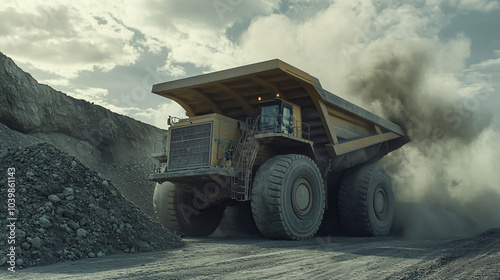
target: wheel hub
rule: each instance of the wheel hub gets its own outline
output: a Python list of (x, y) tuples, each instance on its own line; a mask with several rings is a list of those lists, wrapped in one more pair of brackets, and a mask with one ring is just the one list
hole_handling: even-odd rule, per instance
[(296, 180), (293, 185), (292, 190), (292, 206), (294, 211), (296, 215), (300, 218), (304, 217), (310, 210), (312, 206), (312, 188), (310, 183), (306, 178), (301, 177)]
[(378, 219), (380, 220), (384, 219), (386, 211), (387, 205), (386, 203), (387, 199), (386, 194), (384, 190), (381, 186), (377, 186), (374, 193), (373, 202), (374, 211)]

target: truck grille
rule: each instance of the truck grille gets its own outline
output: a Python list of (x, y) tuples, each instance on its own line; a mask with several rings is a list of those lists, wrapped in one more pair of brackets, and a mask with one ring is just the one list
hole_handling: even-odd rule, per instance
[(210, 166), (210, 154), (212, 127), (211, 123), (207, 123), (188, 127), (170, 129), (171, 136), (169, 152), (168, 169), (169, 171), (201, 168)]

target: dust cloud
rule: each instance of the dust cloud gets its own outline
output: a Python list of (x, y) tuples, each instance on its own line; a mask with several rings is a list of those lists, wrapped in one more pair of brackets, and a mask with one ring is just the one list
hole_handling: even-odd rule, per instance
[(493, 227), (500, 227), (500, 154), (498, 142), (500, 132), (493, 126), (493, 113), (485, 109), (490, 101), (497, 98), (491, 80), (485, 77), (470, 79), (465, 75), (435, 69), (438, 58), (430, 40), (417, 39), (404, 42), (393, 40), (381, 40), (373, 42), (359, 57), (348, 78), (348, 92), (362, 100), (369, 109), (403, 126), (413, 142), (385, 157), (381, 162), (392, 177), (396, 201), (395, 230), (409, 237), (440, 238), (461, 237), (473, 235)]

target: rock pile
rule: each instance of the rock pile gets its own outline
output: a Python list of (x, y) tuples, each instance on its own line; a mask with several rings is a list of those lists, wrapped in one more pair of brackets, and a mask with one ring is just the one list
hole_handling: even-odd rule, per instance
[[(76, 159), (46, 143), (41, 143), (21, 149), (10, 149), (0, 153), (0, 169), (2, 173), (0, 188), (3, 197), (0, 201), (7, 202), (7, 168), (15, 168), (15, 212), (17, 218), (15, 231), (17, 268), (48, 264), (62, 261), (96, 257), (122, 252), (129, 253), (150, 251), (178, 247), (184, 245), (179, 238), (157, 223), (152, 221), (122, 196), (112, 183), (103, 179), (99, 175), (82, 164)], [(0, 266), (6, 265), (6, 254), (9, 247), (7, 239), (2, 237), (0, 241)], [(3, 236), (7, 236), (7, 221), (4, 217), (0, 222)], [(7, 203), (2, 203), (2, 213), (7, 213)]]
[(115, 187), (117, 187), (125, 198), (130, 201), (135, 205), (145, 214), (155, 219), (157, 218), (152, 206), (152, 200), (155, 184), (154, 182), (148, 180), (149, 176), (153, 170), (153, 166), (158, 163), (153, 158), (148, 155), (147, 157), (139, 158), (125, 162), (103, 163), (94, 165), (90, 167), (104, 178), (113, 182)]

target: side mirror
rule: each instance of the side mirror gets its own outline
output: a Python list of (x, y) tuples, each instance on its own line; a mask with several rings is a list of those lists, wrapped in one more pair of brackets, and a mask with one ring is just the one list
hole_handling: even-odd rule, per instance
[(172, 124), (171, 117), (170, 115), (167, 120), (167, 125), (171, 126), (170, 125)]

